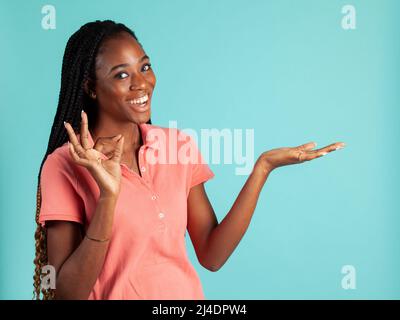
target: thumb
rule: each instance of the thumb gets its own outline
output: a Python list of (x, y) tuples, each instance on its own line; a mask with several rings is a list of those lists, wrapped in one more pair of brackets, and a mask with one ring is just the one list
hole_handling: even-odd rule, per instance
[(124, 141), (124, 137), (122, 136), (118, 142), (115, 149), (114, 153), (110, 160), (115, 161), (119, 163), (120, 163), (122, 154)]
[(122, 136), (123, 135), (119, 134), (113, 137), (112, 138), (113, 141), (118, 141)]

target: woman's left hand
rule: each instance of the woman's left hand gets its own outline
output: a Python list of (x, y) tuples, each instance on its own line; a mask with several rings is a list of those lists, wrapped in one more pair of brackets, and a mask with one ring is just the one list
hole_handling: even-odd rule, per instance
[(308, 161), (318, 158), (330, 152), (343, 148), (346, 145), (342, 142), (334, 143), (319, 149), (311, 150), (317, 146), (314, 142), (310, 142), (299, 146), (290, 148), (290, 147), (279, 148), (268, 151), (261, 154), (255, 164), (255, 170), (261, 169), (264, 173), (268, 173), (277, 168), (283, 166), (302, 163)]

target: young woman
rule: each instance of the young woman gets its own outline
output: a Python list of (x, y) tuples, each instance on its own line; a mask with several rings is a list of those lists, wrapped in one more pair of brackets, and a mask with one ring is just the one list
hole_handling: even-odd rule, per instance
[[(280, 148), (265, 152), (258, 157), (253, 170), (225, 218), (218, 222), (203, 185), (213, 174), (201, 155), (194, 141), (179, 130), (152, 125), (150, 119), (151, 101), (156, 82), (149, 58), (132, 30), (121, 24), (107, 20), (87, 23), (71, 36), (67, 44), (63, 59), (59, 102), (51, 132), (48, 147), (40, 168), (37, 193), (36, 230), (36, 249), (34, 285), (36, 298), (79, 299), (205, 299), (198, 275), (187, 257), (184, 236), (187, 228), (200, 264), (211, 271), (216, 271), (223, 266), (242, 238), (250, 222), (261, 190), (268, 176), (275, 168), (311, 160), (342, 147), (344, 143), (335, 143), (317, 150), (313, 142), (292, 148)], [(177, 149), (188, 143), (199, 162), (166, 164), (150, 163), (147, 156), (159, 152), (174, 153), (169, 147), (172, 132), (184, 140), (177, 141)], [(42, 268), (46, 265), (52, 265), (56, 272), (56, 289), (46, 289), (41, 286)], [(167, 140), (155, 143), (151, 136), (153, 130), (164, 133)]]

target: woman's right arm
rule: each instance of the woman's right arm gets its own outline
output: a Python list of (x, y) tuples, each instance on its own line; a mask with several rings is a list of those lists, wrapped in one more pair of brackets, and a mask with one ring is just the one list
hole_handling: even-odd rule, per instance
[[(88, 299), (90, 293), (102, 268), (107, 250), (109, 241), (99, 242), (84, 237), (81, 233), (81, 225), (75, 222), (63, 221), (48, 221), (47, 226), (48, 263), (56, 269), (56, 280), (55, 299)], [(87, 235), (92, 238), (99, 239), (109, 239), (111, 235), (112, 225), (117, 196), (101, 196), (98, 201), (95, 213), (87, 231)]]
[[(88, 299), (104, 263), (105, 256), (108, 249), (109, 241), (99, 242), (82, 236), (81, 227), (78, 223), (62, 221), (51, 221), (47, 229), (47, 245), (48, 261), (56, 270), (56, 280), (55, 299)], [(69, 136), (69, 150), (72, 160), (78, 165), (85, 167), (94, 178), (99, 188), (100, 193), (94, 214), (86, 233), (89, 238), (98, 239), (110, 239), (111, 235), (115, 208), (120, 190), (121, 176), (120, 164), (123, 148), (124, 138), (121, 134), (113, 138), (116, 143), (112, 156), (108, 159), (101, 160), (100, 145), (90, 146), (88, 138), (88, 119), (86, 113), (82, 111), (81, 134), (81, 141), (78, 140), (71, 125), (66, 122), (64, 124)]]

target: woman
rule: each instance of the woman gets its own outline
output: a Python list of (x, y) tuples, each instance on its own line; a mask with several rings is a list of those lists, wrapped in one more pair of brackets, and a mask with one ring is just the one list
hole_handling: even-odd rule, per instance
[[(40, 166), (37, 200), (36, 254), (34, 284), (36, 297), (64, 299), (204, 299), (201, 283), (186, 254), (184, 236), (187, 228), (200, 264), (211, 271), (218, 271), (227, 260), (243, 236), (251, 220), (261, 189), (272, 170), (281, 166), (300, 163), (314, 159), (345, 145), (336, 143), (314, 151), (315, 143), (309, 143), (293, 148), (280, 148), (265, 152), (259, 156), (250, 175), (226, 217), (219, 224), (204, 188), (204, 182), (213, 177), (212, 171), (202, 160), (202, 156), (191, 138), (179, 130), (152, 125), (150, 120), (151, 100), (156, 81), (149, 59), (133, 31), (123, 25), (108, 20), (87, 23), (70, 37), (64, 53), (59, 101), (46, 154)], [(163, 133), (170, 139), (172, 130), (179, 136), (178, 149), (188, 143), (199, 162), (170, 164), (149, 163), (147, 155), (163, 152), (175, 153), (168, 148), (169, 140), (152, 144), (151, 133), (155, 131)], [(56, 270), (56, 289), (41, 288), (42, 267), (49, 264)]]

